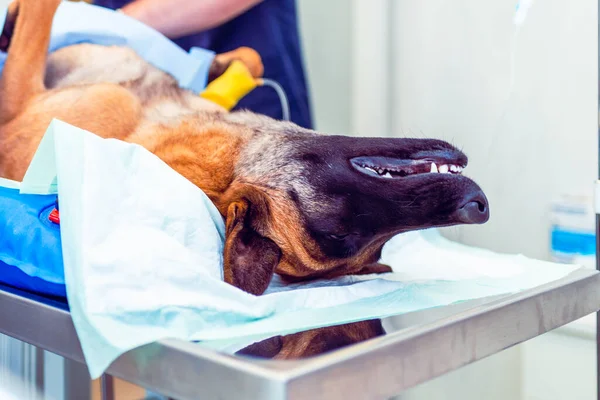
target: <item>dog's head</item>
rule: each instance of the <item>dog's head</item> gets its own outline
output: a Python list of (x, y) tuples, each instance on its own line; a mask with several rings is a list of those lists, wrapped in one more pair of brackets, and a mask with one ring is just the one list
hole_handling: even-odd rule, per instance
[(392, 138), (365, 138), (322, 135), (295, 125), (247, 112), (223, 114), (212, 128), (212, 134), (201, 136), (206, 153), (195, 157), (214, 160), (203, 182), (195, 182), (207, 192), (226, 219), (225, 276), (227, 282), (257, 295), (265, 291), (274, 271), (288, 278), (326, 277), (359, 272), (363, 267), (376, 263), (380, 256), (382, 246), (394, 235), (406, 231), (459, 224), (481, 224), (489, 219), (488, 202), (479, 186), (460, 172), (467, 166), (467, 157), (453, 146), (441, 140)]

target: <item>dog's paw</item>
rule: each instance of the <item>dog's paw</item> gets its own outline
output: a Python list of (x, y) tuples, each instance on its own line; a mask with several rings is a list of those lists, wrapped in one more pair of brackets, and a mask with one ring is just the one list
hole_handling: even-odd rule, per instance
[(208, 81), (210, 82), (222, 75), (234, 60), (241, 61), (246, 66), (253, 77), (258, 78), (262, 77), (264, 72), (264, 66), (261, 57), (254, 49), (247, 47), (241, 47), (234, 50), (216, 55), (210, 67)]
[(7, 52), (13, 35), (16, 21), (18, 16), (19, 8), (19, 1), (15, 0), (9, 4), (7, 9), (7, 13), (4, 26), (1, 34), (0, 35), (0, 51)]
[(238, 60), (244, 63), (254, 78), (259, 78), (263, 76), (264, 72), (264, 66), (261, 57), (257, 51), (251, 48), (247, 47), (241, 47), (237, 49), (230, 52), (232, 59)]

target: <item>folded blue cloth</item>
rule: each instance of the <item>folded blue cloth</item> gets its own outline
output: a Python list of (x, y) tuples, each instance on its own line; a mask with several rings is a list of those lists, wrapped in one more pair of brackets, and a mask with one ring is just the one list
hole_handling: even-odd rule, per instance
[(21, 289), (44, 295), (66, 297), (61, 242), (59, 226), (49, 220), (49, 215), (57, 206), (57, 195), (28, 195), (20, 194), (18, 189), (0, 187), (0, 245), (0, 282)]

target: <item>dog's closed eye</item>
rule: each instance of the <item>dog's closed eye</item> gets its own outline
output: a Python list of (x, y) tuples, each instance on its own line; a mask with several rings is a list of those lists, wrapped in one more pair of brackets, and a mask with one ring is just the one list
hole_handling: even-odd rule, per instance
[(334, 240), (342, 240), (348, 237), (351, 234), (328, 234), (327, 237)]

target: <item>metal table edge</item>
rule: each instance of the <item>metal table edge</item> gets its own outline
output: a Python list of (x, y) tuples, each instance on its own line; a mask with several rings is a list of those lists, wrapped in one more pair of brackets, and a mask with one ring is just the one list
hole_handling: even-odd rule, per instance
[[(371, 398), (386, 398), (396, 395), (419, 384), (442, 375), (548, 332), (600, 310), (600, 289), (600, 275), (598, 271), (581, 268), (563, 278), (532, 289), (516, 293), (435, 321), (421, 326), (412, 327), (318, 357), (288, 370), (285, 377), (288, 382), (289, 398), (336, 399), (343, 399), (351, 395), (357, 385), (368, 386), (368, 380), (380, 383), (370, 392)], [(447, 336), (450, 331), (465, 330), (466, 324), (484, 323), (503, 312), (506, 316), (509, 308), (516, 324), (523, 323), (530, 315), (515, 313), (515, 309), (522, 309), (525, 304), (543, 313), (543, 307), (558, 307), (560, 302), (552, 302), (547, 298), (560, 295), (570, 298), (572, 302), (578, 302), (581, 296), (592, 297), (588, 305), (572, 312), (569, 316), (539, 324), (536, 329), (523, 332), (515, 340), (505, 340), (498, 347), (449, 363), (429, 366), (431, 370), (425, 379), (421, 376), (411, 376), (405, 357), (408, 351), (414, 360), (425, 355), (420, 351), (418, 345), (434, 337)], [(395, 373), (396, 380), (386, 389), (381, 383), (380, 374), (385, 373), (372, 362), (378, 358), (387, 359), (387, 373)], [(336, 376), (337, 393), (332, 393), (324, 389), (328, 386), (325, 381), (332, 376)], [(354, 374), (347, 371), (355, 367), (361, 368), (360, 374)], [(342, 379), (345, 375), (353, 379)], [(438, 350), (430, 348), (431, 353)]]
[[(600, 290), (600, 271), (579, 269), (565, 277), (535, 288), (503, 296), (495, 296), (500, 298), (483, 304), (475, 305), (468, 309), (423, 325), (406, 328), (400, 331), (389, 333), (382, 337), (372, 339), (356, 345), (312, 358), (302, 362), (297, 366), (288, 362), (282, 362), (278, 370), (285, 369), (287, 373), (284, 378), (293, 379), (301, 376), (309, 371), (313, 371), (317, 368), (325, 368), (361, 355), (366, 352), (383, 349), (398, 342), (425, 335), (449, 324), (459, 324), (465, 321), (521, 302), (528, 301), (541, 294), (560, 289), (568, 285), (591, 280), (598, 281), (598, 286)], [(278, 362), (267, 361), (265, 367), (270, 370)], [(581, 316), (583, 317), (598, 310), (595, 310)], [(600, 303), (597, 309), (600, 310)]]

